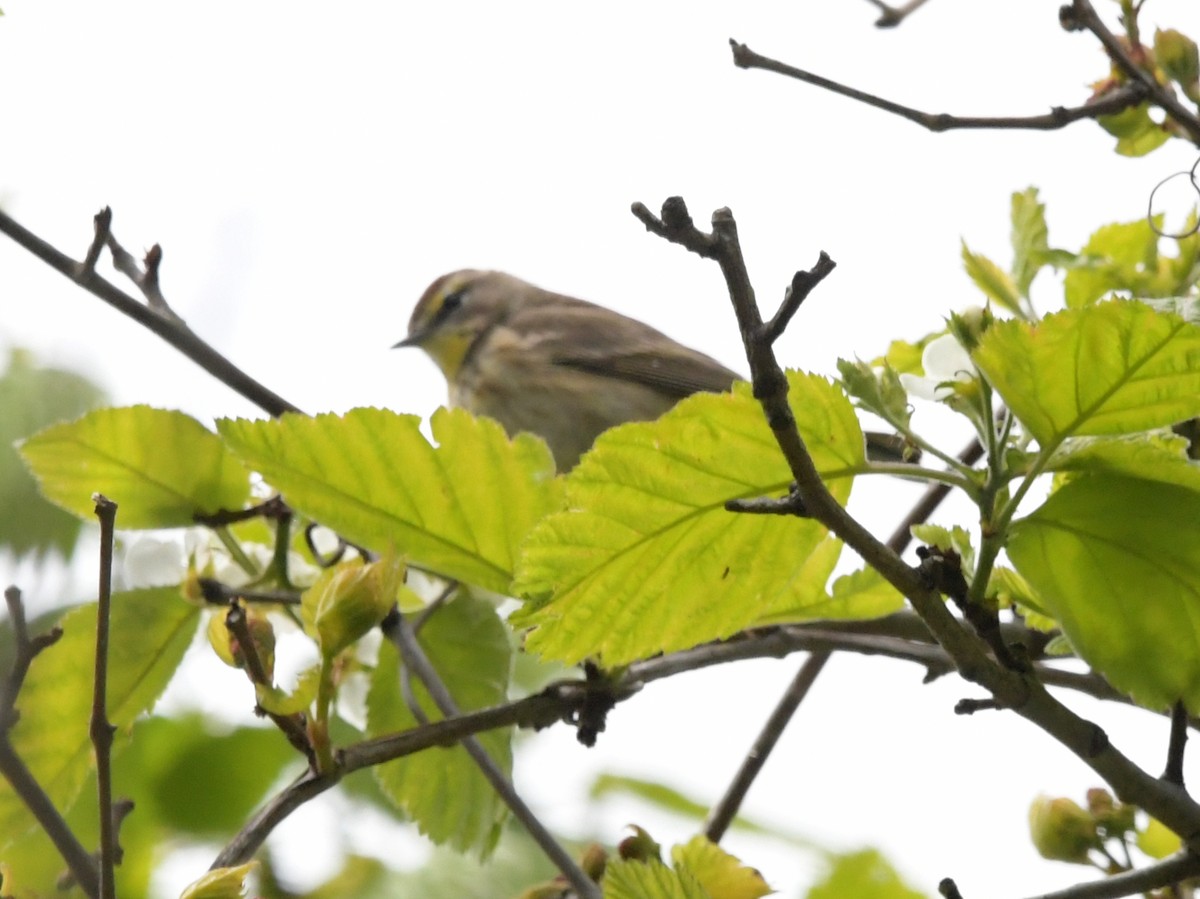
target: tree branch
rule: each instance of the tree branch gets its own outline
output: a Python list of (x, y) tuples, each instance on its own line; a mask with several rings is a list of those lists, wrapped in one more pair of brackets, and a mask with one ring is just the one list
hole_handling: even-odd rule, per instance
[[(1107, 28), (1088, 0), (1073, 0), (1070, 6), (1063, 7), (1060, 11), (1060, 18), (1066, 30), (1078, 30), (1085, 29), (1093, 34), (1102, 44), (1110, 58), (1132, 80), (1130, 85), (1137, 85), (1143, 93), (1143, 99), (1148, 99), (1163, 110), (1182, 127), (1194, 144), (1200, 145), (1200, 117), (1183, 105), (1169, 87), (1158, 83), (1154, 75), (1137, 64), (1122, 41)], [(1117, 93), (1119, 88), (1106, 95), (1107, 97)]]
[(61, 638), (63, 632), (59, 627), (33, 638), (29, 638), (20, 591), (15, 587), (8, 587), (4, 593), (13, 627), (16, 646), (13, 664), (6, 680), (5, 690), (0, 699), (0, 772), (9, 783), (62, 856), (72, 877), (88, 897), (98, 897), (99, 879), (95, 861), (79, 841), (50, 798), (16, 752), (9, 738), (9, 732), (18, 720), (16, 698), (32, 662), (38, 654)]
[(787, 725), (831, 656), (830, 651), (819, 651), (811, 654), (799, 670), (781, 700), (771, 714), (724, 795), (710, 811), (704, 825), (704, 835), (714, 843), (718, 843), (735, 817), (751, 785), (763, 767)]
[[(272, 416), (300, 410), (249, 376), (197, 336), (178, 318), (141, 303), (95, 273), (94, 242), (83, 262), (77, 262), (22, 226), (0, 209), (0, 232), (68, 278), (154, 333), (217, 379)], [(97, 230), (109, 228), (112, 214), (102, 213), (97, 218)]]
[(928, 0), (912, 0), (898, 7), (893, 7), (879, 0), (867, 0), (873, 5), (877, 7), (882, 13), (880, 17), (875, 23), (876, 27), (883, 28), (889, 28), (898, 26), (910, 15), (922, 6)]
[(100, 525), (100, 550), (99, 583), (93, 685), (93, 697), (89, 733), (95, 749), (100, 842), (99, 865), (99, 899), (115, 899), (114, 867), (116, 862), (116, 846), (112, 791), (111, 750), (115, 728), (107, 718), (107, 688), (109, 629), (111, 609), (112, 570), (114, 531), (117, 504), (100, 494), (94, 494), (93, 500)]
[(1147, 100), (1148, 92), (1140, 82), (1123, 85), (1101, 97), (1076, 107), (1053, 106), (1049, 113), (1027, 116), (988, 117), (984, 116), (958, 116), (945, 113), (929, 113), (868, 93), (757, 53), (744, 44), (731, 39), (734, 64), (743, 69), (759, 69), (790, 77), (898, 116), (936, 133), (958, 129), (1024, 130), (1058, 130), (1076, 121), (1117, 113)]
[(1063, 890), (1042, 894), (1030, 899), (1111, 899), (1145, 893), (1160, 889), (1200, 875), (1200, 858), (1190, 853), (1183, 853), (1144, 868), (1113, 875), (1101, 880), (1073, 885)]

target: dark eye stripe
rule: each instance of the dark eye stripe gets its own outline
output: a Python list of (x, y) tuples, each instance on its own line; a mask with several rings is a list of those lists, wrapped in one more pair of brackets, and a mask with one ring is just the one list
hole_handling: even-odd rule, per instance
[(466, 288), (460, 288), (445, 295), (431, 322), (431, 327), (435, 327), (443, 322), (457, 310), (461, 307), (465, 299), (466, 293)]

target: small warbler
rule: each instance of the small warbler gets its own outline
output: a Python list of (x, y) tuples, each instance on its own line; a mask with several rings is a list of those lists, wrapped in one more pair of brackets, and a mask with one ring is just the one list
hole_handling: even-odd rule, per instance
[[(496, 419), (509, 434), (528, 430), (547, 441), (560, 471), (571, 470), (600, 433), (623, 422), (655, 419), (691, 393), (727, 391), (740, 376), (708, 356), (684, 346), (646, 324), (596, 305), (542, 289), (505, 273), (465, 269), (441, 276), (428, 287), (413, 310), (406, 337), (394, 347), (418, 346), (430, 356), (447, 378), (450, 404)], [(903, 455), (904, 441), (890, 434), (867, 434), (872, 457), (896, 460)]]

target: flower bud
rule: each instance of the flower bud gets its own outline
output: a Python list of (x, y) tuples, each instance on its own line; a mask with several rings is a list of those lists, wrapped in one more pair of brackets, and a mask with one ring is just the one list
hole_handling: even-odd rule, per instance
[(373, 563), (352, 562), (339, 565), (324, 572), (302, 597), (301, 613), (306, 629), (317, 641), (324, 656), (330, 658), (359, 639), (380, 623), (395, 604), (404, 575), (405, 566), (397, 557), (390, 556)]
[(623, 860), (646, 861), (661, 861), (661, 845), (654, 840), (647, 831), (635, 825), (631, 825), (634, 834), (621, 841), (618, 846), (618, 854)]
[(587, 846), (580, 857), (580, 867), (591, 880), (599, 882), (607, 865), (608, 855), (607, 850), (598, 843), (592, 843)]

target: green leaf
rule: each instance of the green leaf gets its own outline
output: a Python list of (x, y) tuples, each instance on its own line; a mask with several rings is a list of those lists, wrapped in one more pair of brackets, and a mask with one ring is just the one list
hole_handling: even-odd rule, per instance
[[(226, 837), (240, 829), (288, 764), (301, 769), (305, 760), (274, 727), (240, 727), (217, 734), (199, 715), (189, 715), (178, 719), (154, 718), (135, 727), (132, 749), (122, 757), (124, 765), (138, 765), (143, 778), (142, 791), (138, 797), (138, 815), (151, 815), (158, 824), (180, 832), (215, 838)], [(250, 701), (249, 687), (242, 699)]]
[(1194, 713), (1200, 708), (1200, 496), (1188, 488), (1117, 476), (1094, 475), (1071, 480), (1028, 517), (1013, 524), (1007, 550), (1018, 571), (1032, 584), (1080, 656), (1118, 688), (1150, 708), (1163, 709), (1181, 698)]
[(1105, 225), (1092, 234), (1081, 252), (1079, 263), (1068, 271), (1064, 280), (1065, 303), (1068, 308), (1075, 309), (1090, 305), (1115, 290), (1129, 290), (1140, 296), (1145, 292), (1139, 288), (1146, 279), (1146, 273), (1157, 270), (1158, 237), (1151, 222), (1143, 218), (1134, 222)]
[(1150, 105), (1148, 102), (1111, 114), (1097, 117), (1098, 124), (1112, 135), (1118, 138), (1116, 149), (1117, 154), (1133, 157), (1146, 155), (1164, 144), (1170, 137), (1170, 133), (1150, 116)]
[(1049, 472), (1100, 473), (1119, 475), (1171, 484), (1200, 492), (1200, 467), (1188, 458), (1188, 439), (1166, 433), (1152, 433), (1113, 438), (1077, 438), (1066, 441), (1051, 457), (1045, 470)]
[[(448, 843), (461, 851), (473, 849), (486, 856), (495, 845), (507, 810), (462, 747), (431, 749), (378, 766), (374, 773), (385, 794), (416, 821), (421, 831), (437, 843)], [(489, 602), (463, 593), (431, 615), (419, 633), (420, 643), (461, 709), (471, 711), (500, 703), (506, 699), (511, 655), (508, 631)], [(397, 652), (385, 644), (372, 677), (368, 700), (368, 734), (378, 736), (414, 727), (418, 722), (402, 695)], [(478, 735), (489, 756), (507, 773), (511, 768), (511, 729), (504, 728)], [(443, 718), (415, 677), (411, 687), (430, 721)]]
[(117, 527), (125, 529), (162, 528), (194, 525), (195, 515), (242, 507), (249, 494), (249, 478), (234, 456), (227, 452), (219, 439), (194, 419), (181, 412), (137, 406), (95, 410), (72, 422), (48, 427), (22, 443), (20, 450), (48, 499), (81, 518), (94, 520), (93, 492), (100, 492), (118, 504)]
[(823, 881), (813, 886), (807, 894), (807, 899), (887, 899), (924, 899), (924, 894), (910, 888), (883, 855), (873, 848), (835, 857), (828, 874)]
[[(703, 822), (711, 807), (711, 802), (703, 802), (678, 790), (658, 782), (629, 776), (602, 772), (595, 777), (589, 790), (589, 798), (602, 799), (607, 796), (634, 797), (657, 808), (699, 823)], [(730, 822), (730, 829), (744, 833), (768, 836), (807, 851), (824, 852), (823, 848), (801, 835), (784, 831), (777, 825), (769, 825), (740, 814)]]
[(898, 373), (887, 363), (877, 372), (870, 364), (857, 360), (851, 362), (840, 358), (837, 363), (842, 382), (847, 392), (863, 408), (879, 416), (897, 428), (905, 429), (910, 425), (911, 413), (908, 394), (901, 384)]
[(1139, 302), (1115, 301), (1051, 315), (1035, 325), (1013, 320), (997, 323), (987, 331), (972, 357), (979, 369), (1043, 448), (1051, 448), (1072, 435), (1118, 435), (1166, 426), (1200, 414), (1200, 330), (1175, 316), (1160, 314)]
[(378, 552), (397, 551), (409, 561), (443, 575), (502, 593), (509, 590), (518, 547), (534, 523), (559, 504), (553, 461), (545, 444), (528, 433), (509, 440), (498, 424), (458, 409), (437, 411), (431, 421), (436, 448), (421, 434), (419, 417), (363, 407), (341, 415), (324, 414), (311, 418), (291, 414), (272, 421), (221, 420), (217, 428), (236, 453), (284, 495), (289, 505), (358, 544)]
[(1138, 831), (1136, 840), (1138, 848), (1149, 857), (1158, 860), (1164, 859), (1178, 852), (1183, 847), (1180, 837), (1156, 819), (1150, 818), (1145, 828)]
[(248, 886), (245, 879), (258, 867), (258, 862), (252, 861), (240, 866), (220, 868), (212, 870), (186, 887), (179, 899), (238, 899), (245, 896)]
[(738, 859), (702, 835), (697, 835), (685, 844), (672, 847), (671, 858), (677, 870), (686, 870), (695, 875), (707, 895), (715, 899), (757, 899), (773, 892), (757, 871), (742, 864)]
[(982, 255), (971, 251), (964, 240), (961, 253), (966, 272), (971, 279), (989, 299), (1009, 311), (1017, 314), (1021, 314), (1021, 300), (1017, 285), (1009, 275), (994, 262)]
[[(700, 394), (685, 400), (656, 422), (628, 424), (606, 432), (566, 480), (568, 511), (549, 516), (534, 530), (524, 548), (515, 589), (532, 602), (513, 616), (513, 624), (536, 627), (525, 643), (531, 651), (569, 663), (592, 656), (614, 665), (724, 637), (756, 621), (825, 596), (820, 587), (804, 580), (809, 558), (826, 533), (817, 522), (787, 516), (735, 514), (724, 509), (728, 499), (787, 494), (792, 477), (747, 383), (728, 394)], [(791, 408), (815, 461), (838, 501), (847, 500), (851, 474), (863, 464), (863, 438), (849, 401), (839, 389), (820, 377), (790, 372)]]
[(603, 880), (603, 899), (713, 899), (703, 888), (695, 876), (688, 871), (673, 869), (658, 861), (635, 861), (613, 860), (607, 865)]
[(264, 709), (277, 715), (291, 715), (307, 711), (317, 696), (321, 677), (321, 663), (317, 663), (305, 669), (299, 674), (295, 686), (289, 689), (273, 686), (256, 685), (256, 697), (259, 705)]
[(830, 620), (861, 620), (882, 617), (904, 608), (904, 597), (873, 568), (860, 569), (837, 578), (828, 592), (824, 588), (837, 563), (843, 544), (835, 538), (827, 536), (806, 559), (794, 578), (796, 584), (793, 604), (779, 609), (753, 623), (758, 626), (819, 619)]
[(7, 547), (18, 559), (28, 554), (40, 559), (53, 550), (67, 557), (75, 544), (81, 525), (80, 521), (47, 501), (40, 494), (35, 480), (20, 458), (13, 443), (54, 422), (74, 418), (103, 401), (101, 390), (82, 377), (64, 370), (36, 366), (30, 353), (15, 349), (10, 352), (7, 370), (0, 377), (0, 475), (0, 509), (6, 510), (0, 517), (0, 547)]
[(1047, 633), (1058, 630), (1058, 622), (1047, 613), (1044, 604), (1031, 584), (1013, 569), (1002, 566), (996, 566), (991, 573), (986, 594), (986, 598), (992, 601), (997, 608), (1007, 608), (1015, 606), (1021, 611), (1024, 623), (1032, 629)]
[[(16, 702), (22, 716), (11, 732), (14, 748), (60, 810), (72, 804), (92, 762), (92, 749), (88, 734), (94, 669), (96, 606), (93, 602), (68, 612), (61, 621), (64, 637), (36, 658)], [(112, 599), (108, 677), (108, 718), (117, 728), (128, 728), (140, 714), (150, 709), (173, 675), (197, 627), (201, 610), (182, 601), (176, 588), (156, 588), (115, 594)], [(32, 825), (32, 819), (6, 782), (0, 782), (0, 841), (7, 842)]]
[(1028, 298), (1031, 284), (1038, 271), (1046, 264), (1049, 251), (1048, 230), (1045, 218), (1045, 205), (1038, 201), (1038, 188), (1030, 187), (1022, 192), (1014, 192), (1011, 201), (1011, 242), (1013, 250), (1012, 280), (1019, 295)]

